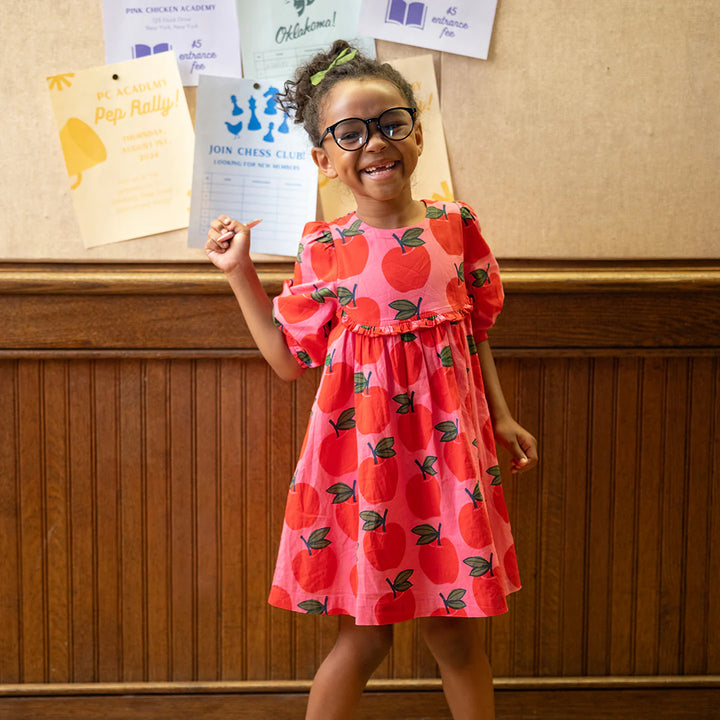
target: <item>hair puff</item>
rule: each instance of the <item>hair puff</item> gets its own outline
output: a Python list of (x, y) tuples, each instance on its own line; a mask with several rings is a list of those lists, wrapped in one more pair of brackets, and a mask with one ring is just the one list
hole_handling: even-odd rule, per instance
[[(370, 59), (358, 51), (352, 60), (334, 66), (328, 70), (331, 63), (345, 50), (354, 48), (344, 40), (336, 40), (328, 51), (319, 53), (306, 63), (297, 69), (293, 79), (285, 82), (284, 91), (277, 95), (279, 105), (287, 113), (294, 114), (294, 122), (303, 125), (314, 146), (319, 146), (321, 133), (320, 122), (323, 100), (334, 85), (341, 81), (352, 79), (375, 78), (385, 80), (395, 86), (407, 101), (409, 107), (417, 108), (417, 102), (411, 86), (399, 72), (389, 64)], [(326, 76), (316, 85), (312, 84), (311, 77), (322, 70), (327, 70)]]

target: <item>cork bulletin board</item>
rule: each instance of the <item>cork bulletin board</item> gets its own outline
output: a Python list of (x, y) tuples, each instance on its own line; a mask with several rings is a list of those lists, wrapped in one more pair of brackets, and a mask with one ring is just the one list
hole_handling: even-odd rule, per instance
[[(720, 254), (720, 1), (704, 0), (499, 0), (488, 61), (435, 52), (434, 58), (455, 195), (475, 207), (489, 241), (500, 259), (711, 259)], [(0, 132), (3, 160), (0, 175), (0, 260), (181, 262), (204, 260), (203, 251), (186, 249), (187, 233), (181, 230), (85, 250), (80, 237), (45, 81), (46, 76), (105, 63), (100, 0), (55, 3), (48, 0), (30, 0), (8, 6), (0, 18), (2, 68)], [(420, 48), (378, 41), (378, 56), (384, 60), (427, 53)], [(186, 88), (190, 109), (194, 113), (196, 88)]]

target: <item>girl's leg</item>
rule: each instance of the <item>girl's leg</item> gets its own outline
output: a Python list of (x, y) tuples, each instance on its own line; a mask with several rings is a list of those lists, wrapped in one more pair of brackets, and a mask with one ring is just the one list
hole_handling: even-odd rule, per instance
[(454, 720), (491, 720), (495, 719), (492, 674), (487, 656), (481, 646), (478, 621), (474, 619), (439, 617), (427, 617), (419, 620), (423, 637), (438, 664), (443, 683), (443, 689)]
[(357, 703), (370, 676), (384, 658), (391, 647), (393, 631), (392, 625), (372, 626), (357, 626), (353, 617), (341, 615), (339, 632), (335, 645), (321, 665), (316, 674), (310, 692), (306, 716), (306, 720), (347, 720)]

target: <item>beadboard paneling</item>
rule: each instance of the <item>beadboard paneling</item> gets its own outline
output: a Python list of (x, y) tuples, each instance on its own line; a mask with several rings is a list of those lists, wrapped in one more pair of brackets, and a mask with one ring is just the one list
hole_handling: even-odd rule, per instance
[[(3, 557), (7, 559), (3, 589), (0, 668), (3, 682), (282, 680), (308, 678), (332, 642), (335, 620), (298, 617), (265, 605), (282, 518), (283, 499), (303, 433), (317, 375), (309, 372), (294, 386), (276, 379), (261, 359), (0, 360), (4, 412), (1, 444)], [(708, 598), (717, 594), (718, 487), (715, 454), (718, 425), (720, 369), (717, 358), (499, 358), (500, 376), (519, 417), (538, 432), (543, 461), (537, 472), (505, 479), (525, 588), (511, 599), (511, 612), (487, 623), (485, 639), (499, 676), (706, 674), (720, 672)], [(434, 665), (410, 624), (398, 628), (397, 644), (378, 675), (391, 678), (434, 677)]]

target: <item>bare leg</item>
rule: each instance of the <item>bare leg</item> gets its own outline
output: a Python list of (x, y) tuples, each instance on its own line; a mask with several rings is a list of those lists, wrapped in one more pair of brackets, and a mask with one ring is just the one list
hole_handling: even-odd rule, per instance
[(392, 625), (374, 626), (358, 626), (351, 616), (341, 616), (339, 633), (335, 645), (321, 665), (315, 676), (310, 693), (306, 715), (306, 720), (348, 720), (359, 699), (366, 684), (373, 672), (384, 658), (391, 647), (393, 631)]
[(428, 617), (419, 620), (423, 636), (439, 667), (443, 683), (443, 689), (454, 720), (491, 720), (495, 719), (492, 673), (487, 656), (481, 646), (477, 620), (460, 618)]

